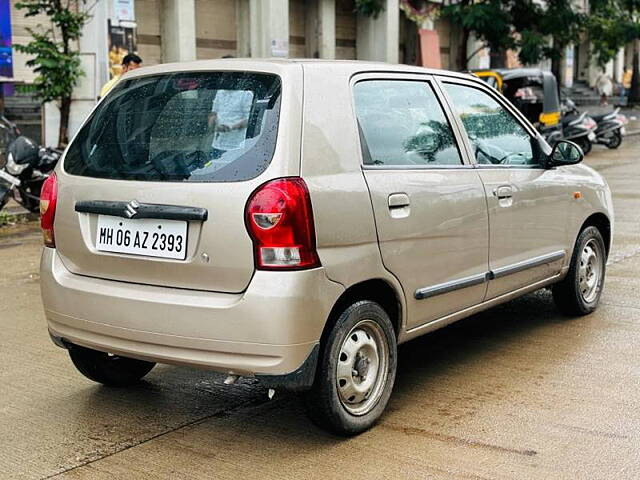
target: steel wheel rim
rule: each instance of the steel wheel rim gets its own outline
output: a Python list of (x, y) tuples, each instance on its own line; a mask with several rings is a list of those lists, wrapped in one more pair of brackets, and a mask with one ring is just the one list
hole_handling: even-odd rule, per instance
[(600, 284), (602, 273), (603, 262), (599, 246), (595, 240), (591, 238), (584, 246), (580, 255), (578, 270), (578, 280), (580, 293), (583, 299), (587, 303), (591, 303), (596, 299), (600, 289)]
[(344, 409), (352, 415), (359, 416), (367, 414), (376, 406), (382, 395), (387, 380), (389, 360), (389, 349), (384, 331), (377, 323), (371, 320), (362, 320), (353, 327), (345, 337), (338, 353), (338, 360), (336, 370), (336, 386), (339, 400)]

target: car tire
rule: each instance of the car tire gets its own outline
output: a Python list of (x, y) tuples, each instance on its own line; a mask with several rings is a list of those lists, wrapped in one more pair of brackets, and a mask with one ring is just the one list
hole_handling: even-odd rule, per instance
[(314, 383), (310, 391), (306, 393), (305, 400), (308, 414), (314, 423), (324, 429), (341, 436), (352, 436), (365, 431), (375, 424), (385, 409), (392, 391), (395, 378), (397, 362), (397, 342), (394, 328), (387, 312), (377, 303), (370, 301), (358, 301), (344, 310), (321, 346), (321, 353)]
[(575, 245), (569, 270), (566, 276), (563, 280), (552, 287), (553, 297), (556, 305), (561, 312), (570, 316), (577, 316), (586, 315), (594, 311), (598, 305), (604, 283), (606, 267), (606, 252), (604, 240), (599, 230), (595, 226), (590, 226), (581, 231)]
[(155, 365), (154, 363), (111, 354), (75, 345), (69, 347), (69, 354), (72, 361), (77, 370), (89, 379), (107, 386), (116, 387), (121, 387), (133, 385), (150, 372)]

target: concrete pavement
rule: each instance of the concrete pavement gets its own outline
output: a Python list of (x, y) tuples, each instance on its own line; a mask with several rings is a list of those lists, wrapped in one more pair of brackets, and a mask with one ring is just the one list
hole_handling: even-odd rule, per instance
[(387, 412), (378, 426), (355, 439), (338, 439), (319, 430), (307, 420), (294, 395), (278, 394), (269, 402), (264, 389), (250, 380), (224, 387), (221, 375), (173, 366), (157, 366), (140, 386), (126, 390), (108, 389), (91, 383), (74, 370), (64, 351), (49, 343), (38, 292), (39, 232), (34, 224), (0, 228), (0, 478), (121, 479), (155, 478), (358, 479), (640, 479), (640, 137), (632, 137), (616, 152), (596, 146), (587, 163), (604, 173), (615, 194), (616, 230), (601, 309), (586, 318), (568, 319), (558, 315), (546, 290), (532, 294), (401, 346), (396, 387)]

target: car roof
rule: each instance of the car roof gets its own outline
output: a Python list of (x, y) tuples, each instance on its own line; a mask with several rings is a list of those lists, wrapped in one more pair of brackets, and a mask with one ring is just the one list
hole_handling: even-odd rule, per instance
[(328, 73), (332, 70), (354, 74), (362, 72), (389, 72), (440, 75), (450, 76), (468, 79), (477, 77), (468, 73), (464, 73), (400, 64), (394, 64), (382, 62), (353, 60), (298, 59), (270, 58), (263, 59), (249, 58), (227, 58), (221, 59), (201, 60), (186, 62), (159, 64), (153, 66), (140, 68), (127, 73), (125, 78), (132, 78), (142, 76), (180, 72), (210, 70), (240, 70), (274, 72), (305, 66), (316, 68), (326, 69)]

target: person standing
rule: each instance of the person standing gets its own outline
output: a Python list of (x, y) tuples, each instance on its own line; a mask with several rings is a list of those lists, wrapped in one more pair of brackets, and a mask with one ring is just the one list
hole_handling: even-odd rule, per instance
[(633, 72), (629, 67), (626, 67), (624, 73), (623, 73), (621, 94), (620, 97), (620, 104), (625, 105), (628, 103), (628, 99), (631, 87), (632, 78)]
[(129, 53), (130, 54), (125, 55), (122, 61), (122, 72), (120, 75), (116, 75), (103, 86), (100, 92), (100, 98), (104, 97), (126, 72), (140, 68), (142, 63), (142, 59), (138, 55)]
[(608, 76), (604, 70), (596, 79), (596, 87), (600, 96), (600, 105), (604, 106), (608, 105), (607, 98), (612, 95), (613, 84), (609, 76)]

